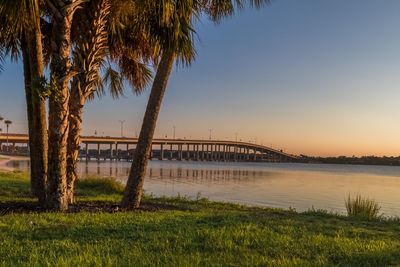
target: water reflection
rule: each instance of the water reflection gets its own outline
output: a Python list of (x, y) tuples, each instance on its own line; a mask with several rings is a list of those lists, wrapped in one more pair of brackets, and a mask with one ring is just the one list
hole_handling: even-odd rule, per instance
[[(312, 207), (325, 209), (336, 212), (345, 212), (344, 201), (349, 193), (354, 194), (360, 193), (365, 196), (375, 198), (382, 206), (382, 211), (389, 216), (400, 216), (400, 167), (364, 166), (334, 165), (289, 164), (246, 163), (181, 162), (177, 161), (152, 161), (149, 165), (145, 186), (145, 192), (160, 196), (165, 195), (169, 196), (184, 195), (195, 198), (198, 193), (213, 200), (234, 202), (251, 205), (269, 206), (286, 208), (293, 207), (299, 210), (306, 210)], [(102, 161), (98, 162), (79, 163), (78, 173), (82, 177), (93, 176), (114, 177), (125, 183), (129, 172), (130, 163)], [(13, 166), (20, 169), (29, 170), (29, 162), (15, 162)]]

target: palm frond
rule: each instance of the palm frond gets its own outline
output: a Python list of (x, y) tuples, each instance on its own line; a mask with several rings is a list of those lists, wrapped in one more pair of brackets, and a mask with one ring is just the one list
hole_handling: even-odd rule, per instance
[(114, 99), (119, 97), (124, 96), (124, 80), (122, 76), (118, 71), (113, 69), (113, 68), (110, 63), (104, 70), (103, 82), (105, 86), (108, 86), (110, 94)]
[(201, 0), (201, 6), (202, 12), (204, 12), (213, 22), (218, 23), (224, 18), (234, 15), (236, 11), (244, 9), (247, 6), (253, 8), (259, 8), (267, 4), (271, 4), (271, 0), (214, 0)]
[(76, 78), (80, 80), (82, 95), (87, 98), (93, 98), (94, 92), (97, 92), (101, 96), (103, 87), (101, 82), (100, 68), (103, 63), (108, 51), (108, 30), (107, 25), (110, 8), (110, 0), (97, 0), (86, 4), (83, 8), (77, 12), (73, 22), (75, 25), (74, 30), (72, 35), (74, 43), (73, 55), (74, 67), (78, 72)]
[(136, 16), (137, 23), (131, 27), (131, 31), (144, 33), (150, 39), (153, 46), (158, 46), (161, 51), (168, 51), (176, 54), (179, 59), (178, 62), (188, 65), (193, 61), (195, 54), (194, 36), (195, 32), (193, 26), (193, 19), (199, 16), (200, 8), (199, 2), (195, 0), (165, 0), (160, 2), (154, 1), (139, 0), (134, 2), (136, 2), (137, 8), (141, 13)]
[(14, 61), (16, 59), (19, 57), (20, 42), (19, 41), (22, 37), (25, 31), (34, 29), (36, 25), (35, 21), (39, 20), (40, 14), (40, 0), (0, 0), (0, 44), (5, 48), (5, 53), (10, 55)]
[(123, 55), (118, 62), (120, 71), (124, 79), (128, 81), (133, 90), (134, 93), (138, 94), (142, 93), (149, 84), (152, 78), (152, 73), (150, 69), (149, 69), (147, 65), (135, 59), (130, 58)]

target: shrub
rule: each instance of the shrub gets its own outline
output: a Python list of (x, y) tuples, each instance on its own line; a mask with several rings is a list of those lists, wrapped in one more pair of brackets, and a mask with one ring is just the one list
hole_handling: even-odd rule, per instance
[(347, 200), (345, 202), (346, 209), (349, 217), (356, 217), (368, 219), (374, 219), (379, 218), (379, 212), (381, 208), (380, 206), (375, 200), (368, 198), (363, 197), (359, 194), (352, 198), (349, 193)]

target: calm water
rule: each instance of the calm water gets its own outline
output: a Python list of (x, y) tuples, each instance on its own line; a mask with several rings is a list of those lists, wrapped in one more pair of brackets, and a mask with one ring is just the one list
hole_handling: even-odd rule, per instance
[[(196, 198), (199, 194), (212, 200), (234, 202), (249, 205), (267, 206), (285, 208), (293, 207), (300, 211), (306, 210), (313, 207), (341, 213), (345, 212), (344, 201), (348, 194), (361, 194), (375, 199), (381, 204), (383, 213), (388, 216), (400, 216), (400, 167), (306, 164), (246, 163), (226, 163), (162, 161), (152, 161), (149, 166), (145, 187), (146, 193), (151, 193), (157, 196), (174, 196), (178, 195)], [(79, 164), (79, 172), (81, 176), (95, 175), (115, 177), (125, 183), (131, 163), (124, 162), (92, 162)], [(26, 169), (27, 165), (21, 162), (18, 164), (20, 169)]]

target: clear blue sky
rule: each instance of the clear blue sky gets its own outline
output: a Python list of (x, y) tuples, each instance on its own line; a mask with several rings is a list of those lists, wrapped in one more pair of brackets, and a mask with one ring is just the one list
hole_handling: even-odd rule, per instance
[[(176, 68), (170, 81), (157, 130), (156, 136), (172, 135), (173, 124), (177, 126), (177, 137), (208, 138), (208, 129), (212, 129), (213, 137), (234, 139), (236, 131), (240, 139), (284, 149), (289, 152), (317, 155), (400, 155), (400, 12), (400, 0), (324, 0), (275, 0), (270, 7), (242, 12), (216, 26), (204, 20), (197, 27), (200, 40), (198, 44), (198, 57), (195, 63), (188, 69)], [(128, 91), (125, 98), (115, 101), (108, 96), (87, 105), (84, 120), (84, 134), (93, 134), (94, 130), (107, 135), (119, 135), (119, 120), (125, 120), (125, 135), (134, 135), (139, 131), (148, 95), (135, 96)], [(15, 121), (12, 131), (26, 131), (26, 121), (22, 69), (22, 65), (9, 63), (0, 77), (0, 114)]]

